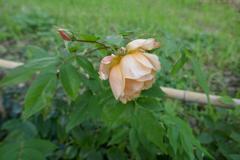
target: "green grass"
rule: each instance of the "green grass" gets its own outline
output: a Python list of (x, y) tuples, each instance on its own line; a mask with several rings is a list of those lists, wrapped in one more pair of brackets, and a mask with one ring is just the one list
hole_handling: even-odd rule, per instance
[[(231, 82), (225, 84), (225, 80), (229, 78), (225, 76), (225, 71), (229, 72), (239, 83), (240, 75), (240, 15), (235, 8), (226, 3), (218, 3), (215, 1), (208, 3), (197, 0), (130, 0), (50, 0), (7, 0), (0, 0), (1, 16), (0, 18), (2, 25), (6, 27), (8, 32), (12, 33), (12, 37), (20, 41), (25, 38), (25, 34), (18, 25), (13, 19), (14, 16), (26, 13), (32, 13), (37, 12), (44, 15), (47, 14), (49, 18), (54, 18), (54, 26), (58, 27), (70, 28), (81, 33), (110, 34), (117, 33), (128, 30), (135, 32), (136, 38), (142, 38), (153, 37), (160, 40), (165, 55), (171, 56), (171, 63), (174, 63), (179, 57), (180, 48), (181, 44), (186, 42), (193, 46), (196, 54), (205, 67), (205, 71), (209, 78), (210, 85), (214, 84), (219, 89), (210, 88), (219, 92), (225, 92), (225, 90)], [(192, 87), (192, 78), (188, 78), (188, 85), (182, 85), (185, 87)], [(193, 73), (185, 73), (189, 70), (185, 70), (179, 74), (191, 75)], [(41, 46), (43, 42), (40, 42), (36, 45)], [(240, 86), (237, 84), (238, 92)], [(54, 30), (54, 27), (50, 30)]]

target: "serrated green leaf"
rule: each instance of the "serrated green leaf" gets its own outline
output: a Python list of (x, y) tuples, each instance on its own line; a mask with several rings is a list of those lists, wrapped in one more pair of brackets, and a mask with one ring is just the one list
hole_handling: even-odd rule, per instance
[(30, 139), (32, 140), (28, 140), (25, 145), (26, 148), (33, 148), (38, 151), (42, 153), (41, 154), (46, 156), (46, 155), (50, 153), (54, 150), (56, 149), (56, 145), (51, 142), (47, 140), (37, 139)]
[(235, 104), (234, 103), (234, 102), (232, 98), (228, 96), (222, 96), (222, 98), (221, 96), (219, 100), (224, 104), (229, 105)]
[(135, 159), (140, 159), (140, 156), (138, 152), (138, 148), (140, 144), (139, 145), (139, 141), (137, 137), (137, 132), (134, 128), (130, 128), (132, 129), (129, 131), (129, 142), (131, 150), (135, 156), (137, 158)]
[(0, 159), (3, 160), (10, 160), (8, 159), (14, 160), (21, 159), (26, 160), (30, 159), (39, 160), (45, 160), (45, 157), (50, 153), (56, 148), (56, 146), (50, 142), (45, 140), (36, 139), (33, 139), (25, 141), (23, 140), (12, 143), (9, 143), (5, 144), (0, 147)]
[(124, 141), (127, 137), (127, 136), (129, 129), (126, 127), (123, 127), (116, 129), (113, 135), (112, 136), (111, 140), (109, 141), (108, 145), (111, 145), (118, 144)]
[(98, 75), (94, 68), (92, 64), (87, 58), (82, 56), (78, 56), (77, 59), (77, 63), (88, 73), (91, 77), (96, 78), (98, 77)]
[(141, 95), (142, 96), (150, 97), (155, 98), (163, 98), (165, 94), (164, 93), (161, 89), (159, 84), (158, 83), (154, 83), (154, 85), (149, 89), (143, 91)]
[(120, 47), (123, 46), (124, 40), (123, 36), (119, 35), (114, 35), (110, 36), (107, 36), (104, 40), (106, 43), (112, 45)]
[(179, 70), (180, 69), (182, 68), (187, 61), (188, 59), (186, 55), (184, 54), (181, 55), (181, 56), (177, 61), (172, 68), (171, 73), (173, 75), (175, 75)]
[(206, 94), (209, 100), (209, 89), (207, 81), (206, 74), (203, 72), (202, 67), (198, 60), (196, 58), (192, 58), (192, 64), (194, 73), (200, 86), (204, 91)]
[(26, 119), (43, 109), (43, 108), (48, 106), (51, 101), (51, 100), (56, 89), (57, 83), (57, 79), (55, 74), (49, 73), (46, 73), (39, 75), (35, 81), (32, 84), (27, 93), (25, 97), (25, 101), (23, 113), (23, 118)]
[(71, 112), (69, 121), (67, 125), (67, 131), (71, 130), (71, 129), (80, 124), (84, 121), (92, 119), (94, 120), (99, 119), (102, 113), (102, 108), (101, 99), (96, 95), (94, 95), (89, 92), (84, 92), (86, 93), (81, 96), (79, 96), (77, 102), (73, 105), (77, 107)]
[(160, 148), (162, 152), (166, 153), (166, 147), (163, 141), (164, 135), (165, 130), (163, 126), (150, 111), (139, 106), (137, 109), (138, 124), (138, 128), (140, 132), (144, 133), (144, 134), (148, 140)]
[(120, 125), (122, 125), (130, 122), (132, 116), (133, 108), (133, 103), (123, 104), (119, 102), (113, 101), (111, 101), (104, 105), (102, 119), (106, 125), (110, 127), (110, 128), (114, 128)]
[(73, 99), (75, 99), (77, 96), (79, 92), (79, 88), (81, 83), (81, 80), (80, 75), (75, 67), (70, 64), (64, 64), (60, 69), (60, 74), (59, 72), (61, 83), (67, 95)]
[(74, 103), (75, 109), (70, 113), (69, 117), (69, 121), (66, 127), (67, 132), (74, 128), (76, 126), (80, 124), (84, 121), (86, 117), (85, 113), (86, 107), (88, 103), (88, 98), (92, 96), (90, 92), (85, 92), (84, 94), (78, 97)]
[(200, 143), (195, 137), (192, 132), (192, 130), (188, 124), (188, 123), (173, 115), (166, 114), (162, 116), (161, 117), (161, 118), (166, 126), (167, 132), (167, 136), (171, 145), (172, 149), (173, 147), (174, 155), (171, 156), (177, 156), (180, 154), (181, 156), (185, 155), (189, 159), (194, 159), (194, 150), (196, 149), (202, 153), (201, 155), (203, 156), (207, 156), (210, 158), (212, 158), (212, 156), (202, 147)]
[(103, 156), (100, 151), (93, 151), (89, 152), (88, 157), (87, 155), (87, 160), (103, 160)]
[(155, 111), (163, 111), (163, 107), (161, 103), (158, 99), (151, 97), (141, 97), (137, 99), (137, 103), (145, 108)]
[(38, 71), (40, 71), (49, 67), (55, 66), (56, 65), (60, 62), (59, 61), (58, 57), (46, 57), (38, 59), (37, 59), (30, 61), (24, 65), (16, 68), (10, 71), (0, 82), (0, 86), (8, 86), (16, 84), (30, 79), (31, 76)]
[(108, 149), (107, 154), (108, 160), (127, 160), (128, 158), (126, 152), (123, 152), (125, 151), (121, 149), (116, 147), (112, 147)]
[(78, 37), (78, 39), (89, 41), (96, 41), (100, 39), (101, 38), (95, 35), (84, 34), (80, 34)]
[(75, 148), (77, 147), (70, 145), (72, 146), (68, 146), (65, 151), (64, 156), (65, 157), (68, 159), (73, 159), (78, 153), (78, 148)]
[[(24, 136), (27, 138), (33, 137), (37, 136), (38, 132), (36, 128), (31, 122), (27, 121), (22, 122), (22, 121), (17, 119), (13, 119), (6, 122), (2, 125), (2, 129), (4, 129), (10, 131), (10, 132), (5, 140), (9, 141), (13, 141), (13, 137), (14, 137), (14, 141), (18, 138)], [(18, 135), (13, 135), (16, 134)]]
[(202, 145), (203, 144), (208, 144), (212, 142), (213, 142), (213, 137), (208, 133), (204, 133), (206, 132), (202, 133), (199, 135), (199, 139)]
[(240, 133), (233, 131), (230, 135), (231, 138), (237, 142), (240, 143)]
[(26, 53), (26, 57), (27, 55), (28, 59), (36, 59), (49, 56), (49, 53), (43, 49), (37, 46), (29, 45), (27, 48)]
[(43, 69), (52, 65), (57, 65), (60, 61), (59, 57), (51, 56), (53, 57), (46, 57), (35, 59), (30, 61), (23, 66), (26, 68), (31, 68), (35, 70), (39, 70)]
[(100, 84), (99, 79), (95, 79), (90, 77), (90, 78), (85, 77), (87, 76), (81, 75), (81, 79), (84, 85), (90, 90), (94, 93), (97, 93), (95, 94), (100, 93), (98, 92), (102, 89), (101, 88)]

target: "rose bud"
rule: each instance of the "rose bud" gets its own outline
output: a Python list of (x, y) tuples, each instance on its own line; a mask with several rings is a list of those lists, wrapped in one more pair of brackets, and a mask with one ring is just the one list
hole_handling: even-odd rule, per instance
[(160, 70), (160, 63), (158, 57), (155, 55), (147, 53), (145, 52), (159, 47), (160, 47), (159, 43), (154, 40), (156, 39), (151, 38), (149, 39), (138, 39), (128, 43), (125, 50), (125, 54), (112, 55), (104, 57), (101, 61), (100, 65), (99, 70), (100, 79), (104, 80), (109, 79), (110, 85), (115, 98), (123, 103), (130, 101), (136, 98), (140, 95), (141, 91), (147, 89), (151, 87), (155, 80), (156, 71)]
[(73, 34), (69, 31), (65, 29), (60, 28), (59, 30), (58, 28), (58, 31), (63, 40), (68, 41), (72, 41), (73, 39)]

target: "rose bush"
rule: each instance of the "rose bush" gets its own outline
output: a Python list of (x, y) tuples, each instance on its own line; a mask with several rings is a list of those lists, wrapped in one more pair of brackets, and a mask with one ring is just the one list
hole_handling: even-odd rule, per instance
[[(5, 87), (31, 80), (31, 84), (24, 99), (24, 106), (19, 118), (7, 121), (2, 127), (3, 139), (0, 145), (0, 160), (17, 159), (33, 159), (68, 159), (135, 159), (139, 160), (150, 159), (184, 159), (191, 160), (195, 158), (199, 159), (211, 156), (201, 145), (193, 133), (188, 123), (179, 117), (177, 109), (174, 102), (169, 102), (162, 93), (159, 84), (169, 82), (168, 76), (160, 76), (160, 74), (166, 75), (165, 65), (160, 73), (160, 64), (157, 50), (153, 54), (148, 52), (159, 47), (159, 43), (154, 39), (139, 39), (129, 42), (130, 37), (119, 35), (103, 37), (88, 35), (83, 36), (61, 28), (58, 32), (64, 41), (64, 47), (59, 53), (50, 54), (43, 49), (31, 48), (35, 53), (41, 53), (40, 57), (31, 59), (23, 65), (9, 72), (0, 82), (0, 86)], [(100, 80), (109, 79), (109, 83)]]

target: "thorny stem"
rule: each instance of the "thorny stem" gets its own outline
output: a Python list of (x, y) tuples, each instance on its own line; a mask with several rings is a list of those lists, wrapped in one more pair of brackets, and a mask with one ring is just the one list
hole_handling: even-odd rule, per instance
[(75, 41), (79, 42), (88, 43), (93, 43), (98, 44), (104, 47), (104, 48), (114, 50), (109, 46), (108, 46), (103, 43), (96, 41), (84, 40), (76, 39)]
[(85, 52), (85, 54), (93, 53), (94, 52), (98, 50), (109, 49), (105, 47), (98, 47), (100, 48), (96, 48)]

